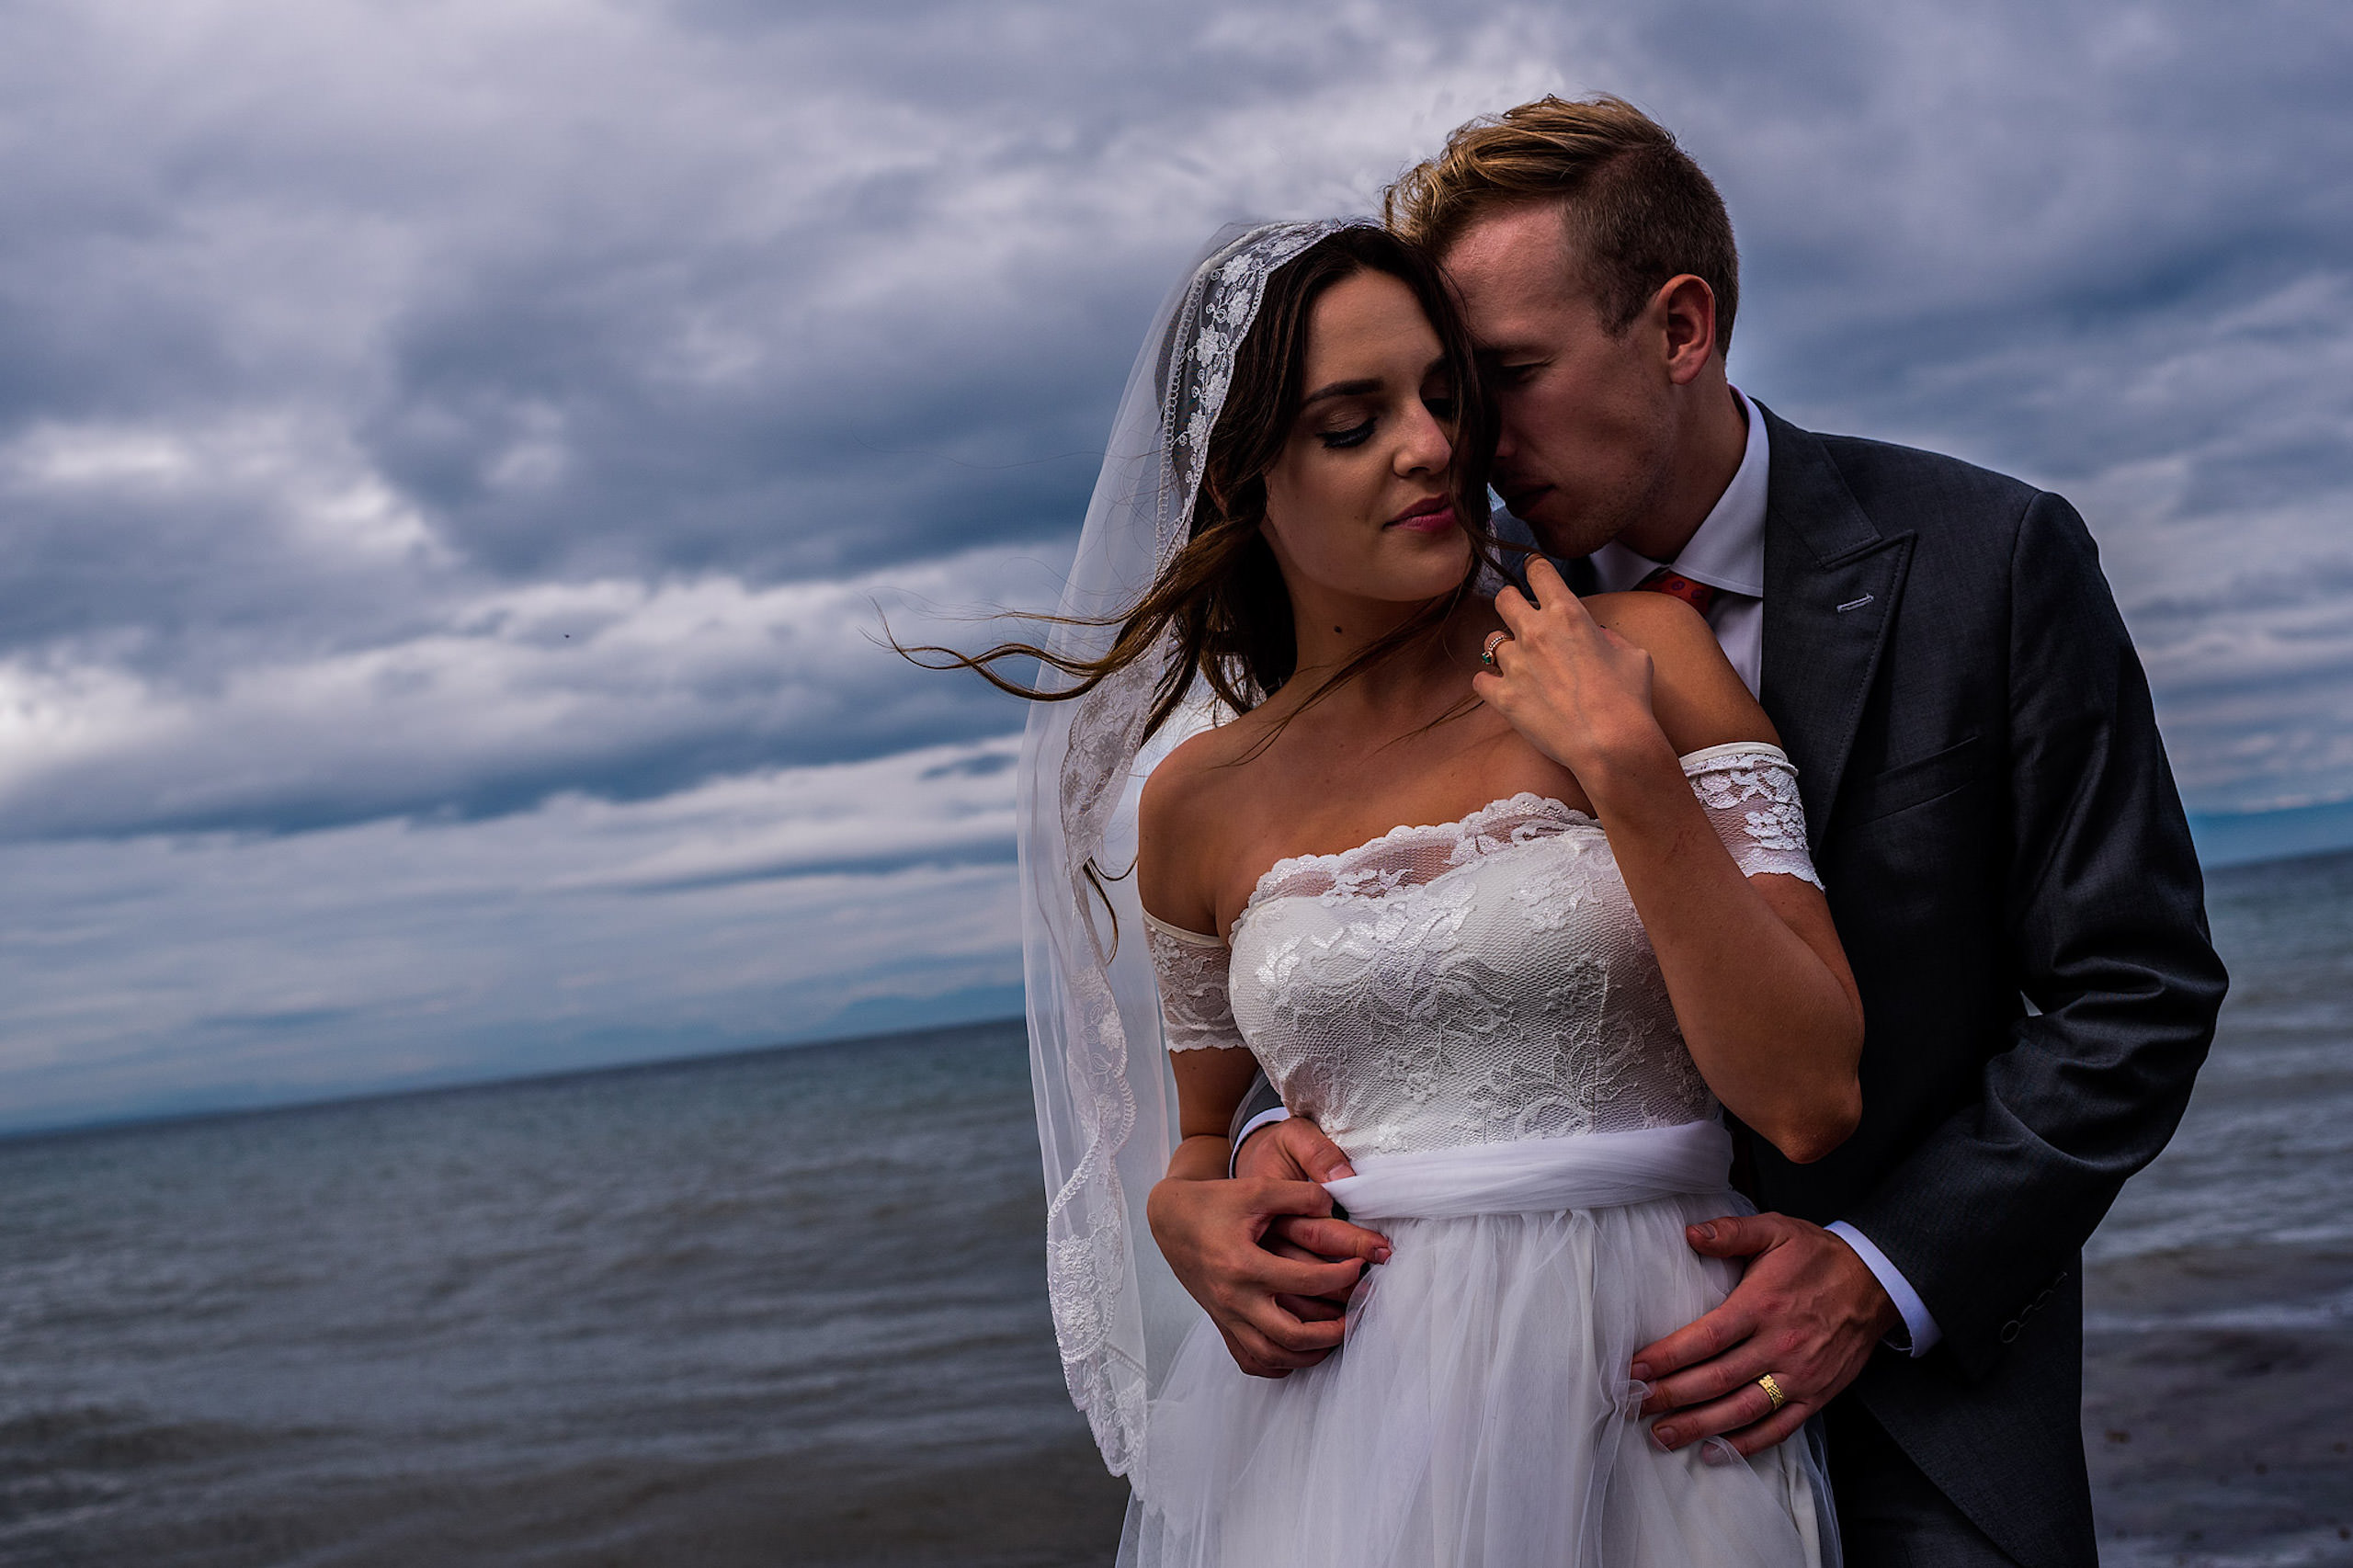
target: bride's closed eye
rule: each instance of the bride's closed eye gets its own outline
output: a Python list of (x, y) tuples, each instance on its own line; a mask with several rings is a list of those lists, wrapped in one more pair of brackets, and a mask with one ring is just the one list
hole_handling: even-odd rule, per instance
[(1375, 421), (1369, 418), (1358, 425), (1342, 430), (1318, 432), (1318, 437), (1327, 449), (1343, 449), (1359, 446), (1369, 439), (1375, 427)]

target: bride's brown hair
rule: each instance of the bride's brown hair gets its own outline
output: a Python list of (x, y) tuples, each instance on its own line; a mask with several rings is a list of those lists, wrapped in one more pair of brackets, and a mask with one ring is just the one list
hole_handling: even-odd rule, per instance
[[(1267, 279), (1258, 311), (1237, 353), (1228, 391), (1211, 435), (1186, 543), (1136, 605), (1125, 614), (1081, 623), (1120, 626), (1111, 648), (1096, 659), (1060, 655), (1031, 642), (1009, 642), (973, 655), (938, 646), (902, 647), (903, 654), (940, 656), (926, 668), (971, 668), (1007, 693), (1040, 700), (1072, 700), (1145, 655), (1172, 626), (1178, 647), (1155, 692), (1144, 733), (1156, 733), (1201, 678), (1233, 711), (1247, 711), (1288, 683), (1295, 673), (1296, 644), (1290, 598), (1271, 549), (1260, 529), (1266, 508), (1266, 476), (1279, 460), (1303, 403), (1306, 349), (1313, 304), (1333, 285), (1367, 271), (1396, 278), (1412, 290), (1440, 341), (1452, 405), (1439, 412), (1452, 441), (1454, 512), (1473, 540), (1472, 558), (1461, 583), (1350, 660), (1319, 687), (1310, 703), (1441, 622), (1494, 554), (1483, 526), (1491, 426), (1468, 334), (1444, 276), (1421, 252), (1384, 231), (1369, 225), (1338, 229), (1277, 269)], [(1001, 674), (993, 666), (1016, 657), (1034, 659), (1074, 679), (1067, 687), (1029, 687)]]

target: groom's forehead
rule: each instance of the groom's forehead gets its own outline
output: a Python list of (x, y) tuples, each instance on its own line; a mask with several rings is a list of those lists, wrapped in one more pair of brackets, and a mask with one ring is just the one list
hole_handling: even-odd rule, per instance
[[(1504, 209), (1473, 221), (1445, 248), (1439, 259), (1474, 318), (1492, 318), (1496, 330), (1511, 320), (1555, 317), (1564, 310), (1591, 309), (1590, 293), (1570, 230), (1557, 203), (1549, 202)], [(1473, 320), (1485, 336), (1489, 322)]]
[(1465, 215), (1439, 242), (1438, 249), (1447, 256), (1483, 251), (1530, 252), (1560, 257), (1571, 252), (1579, 227), (1570, 202), (1565, 198), (1546, 196), (1498, 200)]
[(1506, 358), (1520, 353), (1557, 347), (1564, 337), (1600, 324), (1600, 314), (1589, 292), (1566, 280), (1556, 278), (1544, 283), (1529, 279), (1523, 288), (1508, 282), (1475, 293), (1463, 290), (1465, 324), (1482, 360)]

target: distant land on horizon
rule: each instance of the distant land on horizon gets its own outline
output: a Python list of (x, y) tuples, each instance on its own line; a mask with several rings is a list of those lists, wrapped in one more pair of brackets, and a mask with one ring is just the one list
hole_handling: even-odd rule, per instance
[(2300, 807), (2249, 812), (2190, 812), (2189, 824), (2202, 864), (2211, 869), (2260, 861), (2313, 857), (2353, 847), (2353, 799)]

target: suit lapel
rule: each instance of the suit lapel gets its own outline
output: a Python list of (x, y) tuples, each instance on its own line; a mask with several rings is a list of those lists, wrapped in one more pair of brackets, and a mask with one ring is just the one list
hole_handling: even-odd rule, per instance
[(1905, 579), (1915, 535), (1881, 535), (1859, 506), (1820, 439), (1759, 407), (1768, 425), (1770, 461), (1766, 524), (1762, 699), (1796, 766), (1813, 846), (1820, 849)]

